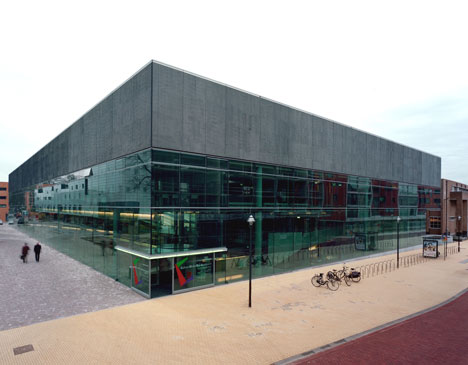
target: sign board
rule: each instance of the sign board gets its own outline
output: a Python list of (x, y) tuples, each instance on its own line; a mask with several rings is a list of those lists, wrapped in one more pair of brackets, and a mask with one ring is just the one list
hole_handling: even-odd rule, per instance
[(428, 257), (437, 258), (438, 254), (438, 242), (437, 240), (429, 239), (423, 239), (423, 257)]
[(366, 250), (366, 235), (364, 234), (356, 234), (354, 239), (355, 247), (356, 250)]

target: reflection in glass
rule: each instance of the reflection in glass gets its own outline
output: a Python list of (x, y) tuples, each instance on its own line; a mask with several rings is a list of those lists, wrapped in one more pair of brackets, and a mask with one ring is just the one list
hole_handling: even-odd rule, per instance
[[(396, 216), (400, 215), (400, 247), (415, 245), (425, 232), (426, 212), (440, 209), (440, 188), (323, 172), (169, 151), (150, 149), (35, 184), (22, 191), (10, 194), (11, 211), (26, 216), (26, 224), (18, 228), (99, 271), (153, 297), (177, 291), (208, 285), (244, 280), (248, 277), (249, 229), (246, 219), (251, 214), (257, 219), (253, 231), (253, 275), (259, 277), (395, 249), (396, 243)], [(147, 255), (154, 255), (189, 252), (193, 250), (226, 247), (228, 252), (216, 255), (216, 260), (202, 256), (190, 256), (178, 267), (185, 279), (192, 275), (193, 279), (181, 284), (173, 258), (142, 259), (135, 263), (137, 256), (115, 251), (116, 246)]]

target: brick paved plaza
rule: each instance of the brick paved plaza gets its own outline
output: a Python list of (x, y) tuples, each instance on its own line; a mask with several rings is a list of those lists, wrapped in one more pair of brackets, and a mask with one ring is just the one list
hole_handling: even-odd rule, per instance
[[(37, 241), (32, 239), (8, 225), (0, 225), (0, 331), (44, 321), (55, 319), (141, 301), (145, 299), (127, 287), (109, 278), (63, 254), (43, 244), (39, 263), (35, 262), (33, 247)], [(20, 260), (21, 248), (26, 241), (30, 247), (27, 265)]]
[(310, 355), (299, 360), (290, 363), (290, 365), (320, 365), (339, 364), (346, 358), (346, 363), (355, 364), (437, 364), (464, 365), (468, 363), (468, 332), (466, 328), (468, 320), (468, 292), (466, 291), (460, 296), (446, 304), (422, 314), (376, 331), (359, 338), (351, 340), (329, 350)]

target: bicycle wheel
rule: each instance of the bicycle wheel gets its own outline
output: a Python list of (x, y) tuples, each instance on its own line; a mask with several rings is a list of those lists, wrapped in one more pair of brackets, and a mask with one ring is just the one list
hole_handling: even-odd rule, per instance
[(327, 286), (329, 290), (336, 291), (339, 287), (339, 281), (337, 281), (333, 279), (329, 279), (327, 282)]
[(349, 278), (344, 270), (340, 270), (336, 272), (336, 275), (340, 282), (342, 282), (344, 280), (347, 286), (349, 286), (351, 285), (350, 282), (351, 279)]
[(320, 281), (320, 276), (316, 274), (317, 275), (315, 275), (311, 278), (311, 282), (313, 286), (318, 287), (320, 287), (321, 286)]
[(345, 273), (344, 277), (343, 277), (345, 282), (347, 286), (351, 286), (352, 279), (347, 275)]

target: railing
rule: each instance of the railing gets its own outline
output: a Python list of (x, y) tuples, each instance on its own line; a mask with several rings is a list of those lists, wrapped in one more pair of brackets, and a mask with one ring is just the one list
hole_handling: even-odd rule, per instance
[[(361, 272), (361, 277), (362, 279), (384, 274), (397, 270), (397, 263), (395, 258), (391, 259), (385, 260), (372, 263), (360, 266), (356, 266), (354, 270)], [(400, 268), (408, 267), (427, 262), (433, 259), (428, 257), (423, 257), (421, 253), (416, 254), (408, 255), (400, 257)], [(447, 247), (447, 255), (454, 254), (458, 253), (458, 248), (455, 246)]]
[[(304, 263), (306, 267), (315, 262), (316, 257), (316, 252), (307, 250), (299, 250), (301, 251), (278, 253), (270, 257), (267, 255), (253, 255), (253, 266), (273, 266), (278, 269), (283, 269), (294, 268), (294, 264), (300, 261)], [(361, 272), (362, 278), (367, 278), (391, 272), (397, 269), (397, 264), (393, 254), (393, 257), (369, 264), (354, 267)], [(248, 268), (249, 255), (240, 256), (230, 257), (226, 258), (226, 266), (227, 270), (244, 270)], [(334, 255), (338, 258), (347, 260), (346, 253), (351, 253), (354, 249), (354, 245), (347, 246), (321, 248), (321, 255)], [(400, 256), (400, 268), (411, 266), (426, 262), (432, 258), (423, 257), (421, 252), (416, 254)], [(451, 246), (447, 248), (447, 255), (455, 254), (458, 250), (456, 246)], [(439, 247), (440, 257), (443, 257), (443, 248)], [(365, 259), (365, 256), (358, 258)], [(389, 242), (387, 247), (392, 244)], [(340, 256), (340, 253), (346, 255)]]
[[(354, 243), (352, 244), (347, 244), (331, 246), (319, 246), (313, 251), (315, 256), (319, 257), (320, 256), (325, 257), (329, 256), (334, 257), (339, 257), (354, 256), (364, 251), (357, 250)], [(376, 252), (388, 251), (396, 249), (396, 240), (380, 240), (382, 241), (377, 241), (374, 245), (370, 245), (365, 251), (370, 253), (374, 251)]]

